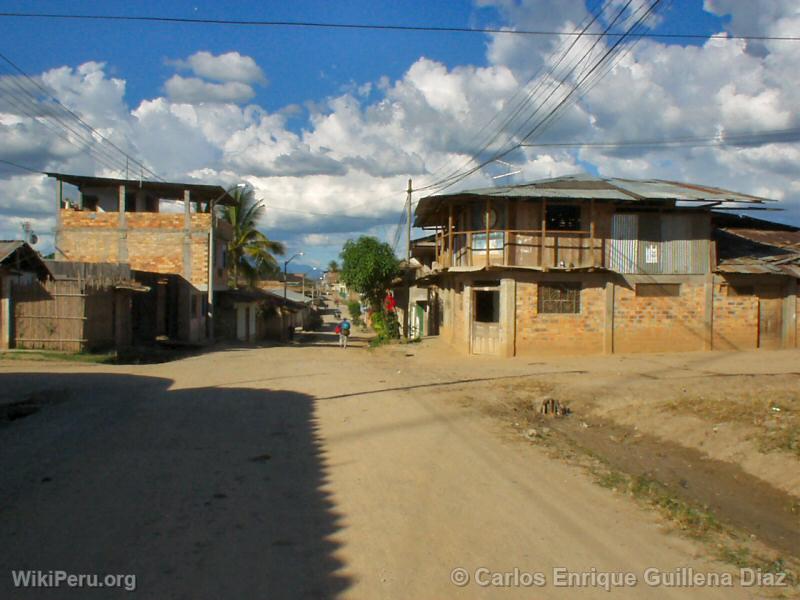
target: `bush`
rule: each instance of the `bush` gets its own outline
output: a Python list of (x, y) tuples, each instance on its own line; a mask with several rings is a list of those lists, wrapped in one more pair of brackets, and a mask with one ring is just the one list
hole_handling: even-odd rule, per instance
[(386, 312), (382, 310), (373, 313), (372, 318), (372, 326), (379, 340), (399, 339), (399, 323), (395, 312)]
[(360, 302), (356, 300), (347, 302), (347, 307), (350, 314), (352, 320), (355, 321), (360, 320), (361, 314)]

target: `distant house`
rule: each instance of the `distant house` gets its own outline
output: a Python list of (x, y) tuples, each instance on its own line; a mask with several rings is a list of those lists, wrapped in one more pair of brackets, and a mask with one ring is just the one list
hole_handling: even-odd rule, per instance
[(17, 240), (2, 240), (0, 244), (0, 349), (6, 349), (14, 347), (14, 318), (13, 295), (14, 287), (27, 286), (39, 281), (46, 281), (51, 275), (49, 270), (36, 251), (25, 242)]
[(522, 185), (465, 191), (421, 198), (416, 209), (415, 225), (432, 233), (413, 247), (417, 266), (407, 265), (416, 292), (410, 299), (412, 313), (422, 310), (436, 321), (431, 328), (462, 352), (503, 356), (797, 347), (797, 285), (800, 274), (799, 229), (730, 215), (725, 210), (761, 207), (769, 200), (711, 187), (656, 180), (613, 179), (580, 175), (537, 181)]
[(287, 338), (289, 329), (293, 330), (297, 327), (306, 328), (311, 310), (311, 300), (297, 293), (287, 290), (285, 300), (282, 289), (235, 289), (221, 293), (218, 308), (218, 317), (215, 321), (217, 339), (250, 343), (266, 339), (281, 340)]
[[(57, 199), (55, 243), (57, 261), (97, 263), (115, 263), (129, 265), (135, 276), (151, 292), (134, 297), (134, 313), (141, 317), (136, 326), (137, 336), (143, 341), (160, 336), (191, 342), (203, 341), (212, 335), (214, 296), (228, 286), (227, 244), (232, 234), (229, 223), (213, 217), (208, 206), (234, 203), (233, 198), (220, 186), (78, 176), (58, 173), (47, 173), (57, 182)], [(64, 184), (77, 187), (77, 198), (69, 202), (64, 194)]]

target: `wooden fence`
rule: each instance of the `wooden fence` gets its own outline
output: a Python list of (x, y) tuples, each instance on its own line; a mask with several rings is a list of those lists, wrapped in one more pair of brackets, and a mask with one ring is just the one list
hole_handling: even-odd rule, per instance
[(101, 288), (88, 285), (86, 279), (51, 280), (13, 286), (12, 291), (12, 301), (14, 309), (14, 340), (16, 348), (29, 349), (42, 349), (75, 352), (113, 346), (115, 341), (115, 301), (113, 288)]

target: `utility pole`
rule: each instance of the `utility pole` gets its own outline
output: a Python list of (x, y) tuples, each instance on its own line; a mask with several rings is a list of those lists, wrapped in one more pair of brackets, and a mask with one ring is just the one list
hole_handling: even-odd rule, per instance
[(407, 261), (410, 261), (411, 255), (411, 239), (412, 217), (412, 181), (411, 179), (408, 180), (407, 197), (407, 250), (406, 257)]
[(406, 282), (406, 306), (404, 311), (403, 326), (403, 330), (407, 338), (410, 337), (410, 313), (412, 305), (410, 296), (411, 286), (411, 271), (410, 267), (411, 251), (412, 205), (412, 180), (409, 178), (407, 192), (407, 238), (406, 269), (404, 275)]

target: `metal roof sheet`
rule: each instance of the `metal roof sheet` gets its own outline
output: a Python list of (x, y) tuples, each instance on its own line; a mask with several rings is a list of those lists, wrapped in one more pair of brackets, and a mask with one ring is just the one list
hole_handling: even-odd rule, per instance
[(0, 264), (7, 258), (15, 251), (25, 243), (19, 240), (18, 240), (2, 240), (0, 243)]
[(0, 265), (8, 268), (35, 271), (40, 278), (45, 278), (51, 274), (45, 263), (34, 249), (25, 242), (20, 240), (0, 240)]
[(416, 211), (416, 226), (427, 226), (426, 217), (446, 202), (458, 200), (471, 200), (479, 197), (544, 198), (580, 200), (602, 200), (634, 203), (643, 201), (666, 202), (727, 202), (751, 204), (759, 204), (773, 200), (714, 187), (656, 179), (642, 180), (597, 177), (586, 174), (580, 174), (555, 178), (545, 179), (519, 185), (465, 190), (453, 193), (428, 196), (419, 201)]
[(86, 187), (95, 188), (119, 188), (120, 184), (132, 188), (146, 190), (162, 198), (183, 200), (184, 191), (188, 190), (191, 195), (191, 201), (199, 201), (204, 202), (213, 201), (219, 205), (233, 205), (237, 202), (232, 198), (223, 187), (215, 185), (155, 181), (122, 179), (75, 175), (52, 172), (46, 172), (48, 176), (77, 187), (81, 190)]

